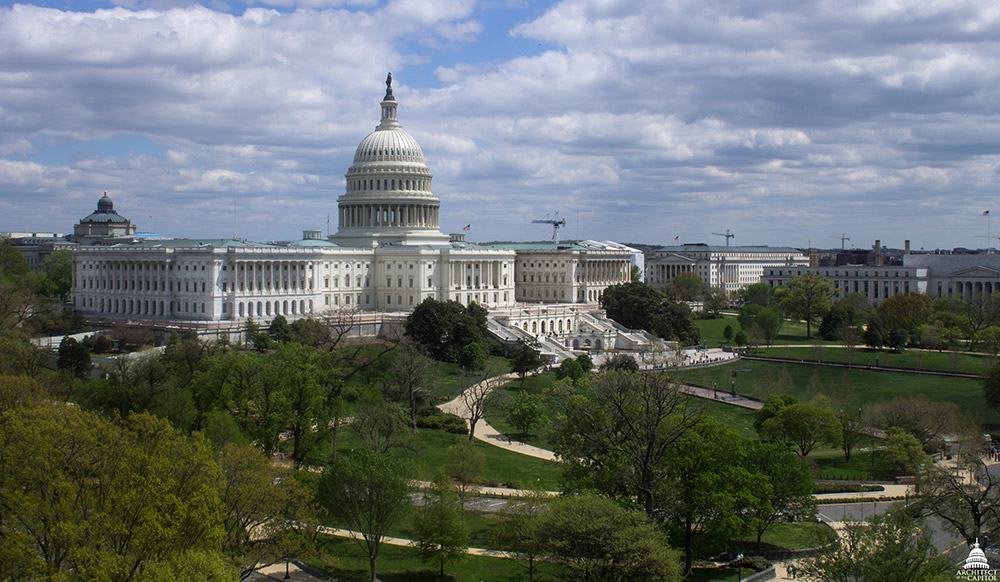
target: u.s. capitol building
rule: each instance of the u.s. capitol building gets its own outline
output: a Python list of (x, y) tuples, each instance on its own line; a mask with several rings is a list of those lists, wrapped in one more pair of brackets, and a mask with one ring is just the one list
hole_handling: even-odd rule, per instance
[[(440, 199), (431, 192), (432, 177), (417, 141), (399, 125), (390, 79), (381, 105), (381, 122), (357, 147), (353, 164), (346, 173), (346, 191), (338, 199), (336, 234), (324, 239), (319, 231), (305, 231), (302, 240), (283, 245), (255, 243), (237, 239), (140, 239), (113, 245), (78, 246), (74, 253), (75, 275), (73, 301), (76, 310), (95, 322), (125, 320), (135, 323), (182, 324), (235, 324), (250, 319), (267, 322), (279, 314), (291, 319), (343, 310), (362, 312), (407, 312), (427, 298), (480, 304), (497, 314), (508, 313), (513, 324), (531, 333), (528, 320), (515, 321), (537, 308), (561, 305), (573, 312), (595, 307), (604, 288), (630, 280), (632, 253), (618, 245), (591, 241), (539, 243), (477, 244), (465, 242), (463, 236), (441, 234), (439, 223)], [(536, 333), (563, 331), (575, 322), (531, 317)], [(102, 198), (102, 205), (112, 209), (111, 200)]]

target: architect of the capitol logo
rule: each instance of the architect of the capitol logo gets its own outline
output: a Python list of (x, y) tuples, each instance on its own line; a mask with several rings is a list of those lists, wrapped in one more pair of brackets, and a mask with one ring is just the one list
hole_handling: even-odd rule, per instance
[(1000, 574), (1000, 570), (992, 570), (983, 550), (981, 549), (977, 540), (972, 547), (966, 560), (961, 569), (956, 575), (957, 579), (965, 581), (997, 581)]

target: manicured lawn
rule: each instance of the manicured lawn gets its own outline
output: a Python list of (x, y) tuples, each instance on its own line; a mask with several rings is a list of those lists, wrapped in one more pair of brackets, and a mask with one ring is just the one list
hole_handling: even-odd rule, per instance
[[(694, 321), (701, 331), (701, 343), (709, 347), (719, 347), (733, 344), (726, 344), (723, 335), (724, 330), (727, 325), (732, 326), (734, 335), (741, 329), (734, 315), (726, 315), (718, 319), (699, 319)], [(780, 331), (772, 342), (776, 345), (797, 344), (834, 344), (839, 343), (823, 340), (817, 336), (819, 325), (814, 325), (812, 329), (812, 338), (806, 339), (806, 323), (799, 321), (785, 320)]]
[(737, 568), (721, 567), (722, 568), (702, 569), (694, 569), (691, 575), (685, 578), (685, 582), (735, 582), (739, 580), (739, 576), (745, 577), (749, 576), (752, 572), (745, 569), (739, 572)]
[(884, 371), (850, 370), (817, 366), (741, 360), (730, 364), (697, 370), (679, 371), (678, 378), (706, 386), (717, 384), (720, 389), (729, 389), (733, 380), (731, 372), (736, 371), (735, 385), (738, 392), (763, 399), (773, 393), (789, 393), (804, 402), (819, 394), (843, 395), (852, 406), (861, 407), (868, 402), (887, 401), (896, 397), (921, 395), (931, 400), (954, 402), (964, 411), (980, 419), (990, 430), (1000, 426), (1000, 413), (987, 407), (979, 381), (975, 379), (943, 377)]
[[(558, 463), (526, 456), (499, 448), (476, 440), (474, 446), (485, 456), (486, 464), (483, 479), (488, 482), (498, 484), (506, 484), (519, 487), (534, 483), (548, 490), (561, 490), (561, 468)], [(430, 429), (422, 429), (409, 440), (412, 449), (398, 449), (401, 456), (412, 465), (411, 478), (431, 480), (438, 468), (444, 466), (446, 459), (446, 451), (449, 446), (468, 439), (466, 435), (458, 435)], [(347, 427), (338, 445), (338, 451), (345, 452), (361, 446), (355, 435)]]
[(733, 429), (746, 439), (757, 440), (758, 436), (753, 427), (755, 416), (755, 411), (726, 404), (697, 398), (690, 397), (688, 406), (694, 406), (703, 410), (706, 415), (712, 417), (728, 428)]
[[(445, 402), (457, 397), (465, 389), (481, 378), (478, 374), (474, 373), (463, 374), (462, 368), (457, 364), (438, 361), (433, 361), (431, 371), (433, 379), (429, 384), (429, 389), (434, 399), (439, 402)], [(509, 359), (491, 356), (488, 365), (500, 375), (510, 371)]]
[(754, 350), (752, 353), (782, 357), (819, 360), (833, 362), (844, 362), (860, 365), (875, 365), (886, 366), (981, 374), (986, 374), (998, 360), (995, 356), (983, 354), (953, 353), (919, 350), (906, 350), (898, 352), (872, 350), (864, 347), (846, 348), (827, 348), (775, 347), (768, 349)]
[[(512, 582), (527, 579), (527, 563), (512, 559), (474, 556), (469, 555), (456, 564), (445, 565), (445, 578), (439, 578), (437, 564), (424, 562), (420, 559), (416, 548), (397, 546), (383, 545), (376, 567), (379, 579), (385, 582), (438, 582), (442, 580), (459, 582), (485, 580), (492, 582)], [(369, 582), (368, 559), (363, 549), (351, 539), (321, 536), (319, 540), (321, 556), (312, 563), (344, 582)], [(551, 579), (553, 567), (547, 564), (540, 564), (537, 569), (547, 579)]]
[[(834, 530), (824, 523), (807, 521), (790, 523), (775, 523), (765, 531), (761, 541), (761, 551), (807, 548), (822, 545), (834, 540), (836, 536)], [(753, 551), (756, 547), (756, 533), (750, 533), (737, 540), (733, 541), (734, 549), (742, 551), (746, 550)]]
[[(871, 480), (877, 476), (873, 474), (872, 459), (872, 454), (867, 450), (854, 449), (849, 462), (845, 461), (843, 453), (840, 449), (822, 448), (810, 453), (808, 459), (818, 471), (817, 479), (842, 480)], [(858, 444), (866, 449), (870, 449), (870, 440), (866, 437)]]

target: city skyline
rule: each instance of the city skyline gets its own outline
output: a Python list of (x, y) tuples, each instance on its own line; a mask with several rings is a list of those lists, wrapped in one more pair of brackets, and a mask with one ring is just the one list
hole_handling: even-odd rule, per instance
[(701, 242), (724, 245), (717, 232), (733, 231), (732, 244), (838, 248), (842, 232), (851, 238), (848, 247), (869, 248), (876, 238), (897, 249), (909, 238), (914, 248), (984, 247), (1000, 159), (998, 77), (1000, 14), (988, 2), (799, 4), (700, 2), (643, 3), (573, 2), (339, 2), (279, 0), (246, 3), (52, 1), (0, 7), (0, 230), (69, 231), (107, 189), (118, 210), (145, 232), (194, 238), (232, 236), (235, 194), (238, 236), (256, 240), (295, 239), (306, 229), (336, 230), (337, 206), (358, 140), (373, 129), (386, 71), (392, 71), (401, 125), (421, 143), (441, 204), (442, 231), (459, 232), (469, 224), (471, 240), (544, 240), (552, 229), (531, 222), (557, 210), (568, 222), (562, 237), (658, 244)]

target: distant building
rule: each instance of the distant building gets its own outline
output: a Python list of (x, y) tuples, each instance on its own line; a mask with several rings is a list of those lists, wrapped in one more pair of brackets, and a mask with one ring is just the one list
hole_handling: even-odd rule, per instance
[(82, 219), (74, 228), (74, 233), (66, 238), (70, 241), (85, 246), (100, 244), (115, 244), (123, 242), (136, 233), (136, 226), (127, 218), (119, 214), (114, 208), (113, 203), (106, 191), (99, 200), (95, 211)]
[(685, 273), (695, 274), (710, 287), (721, 289), (731, 295), (741, 288), (761, 281), (766, 268), (774, 267), (808, 266), (809, 257), (798, 249), (786, 247), (751, 246), (716, 246), (704, 244), (685, 244), (659, 248), (646, 263), (646, 282), (661, 290), (665, 289), (672, 278)]
[(808, 267), (810, 266), (768, 268), (763, 278), (765, 282), (774, 287), (786, 285), (790, 278), (807, 274), (815, 274), (828, 279), (841, 297), (849, 293), (857, 293), (866, 297), (870, 305), (875, 306), (890, 297), (900, 294), (907, 294), (912, 292), (927, 293), (927, 268), (899, 266), (874, 266), (849, 265), (840, 267), (832, 266)]

